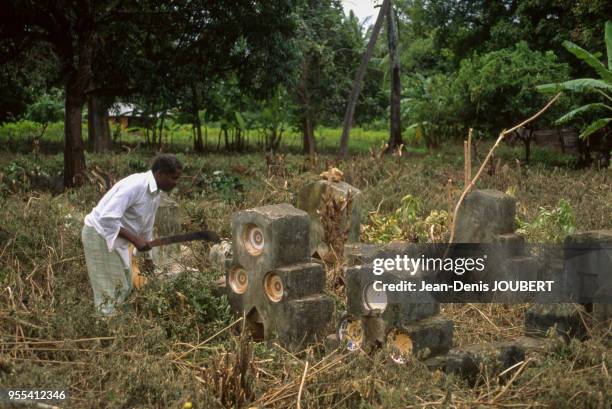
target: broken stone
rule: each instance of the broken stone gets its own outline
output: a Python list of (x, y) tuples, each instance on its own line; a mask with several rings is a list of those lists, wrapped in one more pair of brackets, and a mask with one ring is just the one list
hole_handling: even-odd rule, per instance
[(341, 343), (339, 339), (337, 334), (330, 334), (325, 338), (324, 342), (325, 354), (329, 354), (340, 347)]
[(317, 180), (306, 185), (298, 192), (296, 207), (307, 212), (311, 219), (310, 242), (310, 254), (313, 255), (317, 252), (322, 258), (328, 251), (327, 247), (323, 241), (324, 233), (319, 213), (318, 212), (324, 204), (324, 198), (329, 195), (337, 200), (346, 200), (350, 192), (352, 199), (350, 214), (343, 227), (348, 230), (347, 242), (358, 242), (360, 231), (360, 216), (362, 201), (362, 196), (361, 191), (347, 183), (342, 181)]
[(514, 198), (504, 193), (494, 190), (476, 190), (467, 195), (458, 212), (456, 226), (455, 243), (491, 243), (496, 242), (497, 236), (514, 233), (514, 226), (516, 202)]
[(584, 312), (584, 308), (578, 304), (559, 303), (555, 304), (535, 304), (525, 312), (525, 331), (527, 335), (544, 337), (548, 335), (549, 330), (555, 328), (556, 333), (566, 339), (572, 337), (583, 339), (587, 336), (587, 331), (581, 316)]
[(276, 340), (290, 350), (298, 350), (309, 344), (322, 340), (334, 312), (334, 304), (332, 299), (322, 294), (325, 286), (325, 271), (319, 263), (311, 262), (308, 243), (310, 218), (307, 213), (286, 204), (261, 207), (237, 213), (232, 219), (233, 241), (232, 259), (226, 258), (225, 263), (227, 296), (232, 309), (245, 317), (245, 325), (254, 338), (269, 341)]
[(409, 336), (413, 345), (413, 354), (419, 358), (423, 359), (446, 352), (452, 347), (453, 337), (453, 331), (454, 325), (452, 320), (442, 316), (435, 316), (433, 317), (424, 319), (404, 326), (400, 329), (401, 333)]
[(224, 240), (220, 243), (214, 244), (211, 248), (209, 252), (209, 259), (212, 265), (216, 268), (220, 270), (224, 269), (226, 259), (231, 258), (232, 243)]

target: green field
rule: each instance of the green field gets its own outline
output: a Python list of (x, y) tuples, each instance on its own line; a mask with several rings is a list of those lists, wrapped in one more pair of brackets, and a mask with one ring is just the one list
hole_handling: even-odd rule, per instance
[[(35, 122), (23, 120), (15, 123), (7, 123), (0, 125), (0, 143), (8, 149), (17, 149), (24, 152), (32, 150), (33, 141), (42, 133), (43, 126)], [(349, 142), (349, 151), (356, 153), (368, 153), (371, 147), (379, 151), (388, 139), (388, 131), (356, 127), (351, 130)], [(167, 150), (185, 151), (193, 148), (193, 131), (191, 125), (170, 125), (163, 133), (163, 144)], [(342, 128), (318, 127), (315, 132), (317, 151), (324, 153), (331, 153), (337, 151), (339, 144)], [(136, 128), (125, 129), (114, 127), (110, 131), (117, 146), (126, 144), (132, 146), (145, 143), (144, 129)], [(288, 125), (282, 137), (279, 151), (301, 152), (302, 147), (302, 133)], [(215, 151), (224, 149), (224, 138), (219, 127), (214, 125), (209, 127), (203, 126), (202, 131), (206, 141), (205, 149), (209, 151)], [(41, 145), (54, 146), (58, 149), (63, 143), (63, 123), (58, 122), (47, 125), (41, 141)], [(246, 150), (262, 150), (262, 130), (246, 130), (247, 141)], [(424, 151), (419, 143), (415, 142), (413, 133), (407, 132), (404, 137), (409, 149), (416, 151)], [(82, 130), (84, 139), (87, 143), (87, 127), (85, 123)]]

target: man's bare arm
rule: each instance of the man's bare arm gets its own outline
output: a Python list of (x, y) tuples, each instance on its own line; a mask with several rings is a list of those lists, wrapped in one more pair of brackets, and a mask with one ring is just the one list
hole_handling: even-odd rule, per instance
[(152, 250), (147, 240), (142, 237), (135, 234), (125, 228), (121, 227), (119, 232), (119, 236), (127, 240), (135, 246), (138, 251), (147, 251)]

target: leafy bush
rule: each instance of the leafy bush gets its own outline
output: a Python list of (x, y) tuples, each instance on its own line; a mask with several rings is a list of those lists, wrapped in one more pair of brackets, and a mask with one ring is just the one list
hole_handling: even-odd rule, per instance
[(53, 90), (49, 93), (44, 93), (39, 96), (36, 101), (27, 108), (27, 118), (40, 124), (42, 128), (39, 137), (40, 139), (43, 135), (48, 125), (48, 124), (62, 120), (64, 115), (64, 106), (62, 93), (58, 90)]
[(531, 223), (517, 218), (517, 222), (519, 226), (517, 233), (524, 235), (529, 242), (544, 243), (557, 243), (562, 242), (565, 237), (575, 231), (575, 218), (573, 210), (569, 202), (564, 199), (560, 199), (556, 207), (552, 209), (548, 209), (540, 206), (538, 215)]
[(198, 273), (182, 272), (176, 279), (169, 281), (160, 281), (152, 282), (140, 292), (136, 294), (135, 306), (143, 315), (153, 317), (166, 328), (167, 336), (184, 339), (193, 339), (198, 335), (193, 333), (195, 328), (204, 326), (210, 335), (230, 322), (231, 318), (230, 308), (226, 298), (213, 295), (210, 289), (215, 286), (209, 276)]
[(423, 219), (419, 216), (422, 206), (418, 198), (411, 195), (407, 195), (402, 198), (401, 205), (392, 215), (381, 215), (376, 212), (369, 213), (369, 222), (362, 230), (367, 241), (377, 243), (387, 243), (393, 241), (398, 241), (407, 240), (415, 242), (443, 242), (448, 232), (448, 213), (443, 210), (432, 210), (428, 216)]
[(42, 166), (25, 159), (15, 159), (10, 162), (3, 171), (0, 172), (0, 197), (19, 192), (27, 192), (34, 189), (47, 190), (56, 190), (57, 186), (55, 186), (61, 179), (61, 168), (56, 167), (53, 161), (47, 162)]
[(545, 81), (562, 81), (569, 77), (569, 65), (559, 62), (552, 52), (544, 53), (530, 49), (526, 42), (519, 42), (516, 46), (487, 53), (463, 60), (456, 79), (453, 84), (453, 93), (459, 101), (464, 101), (458, 107), (455, 118), (463, 121), (465, 126), (483, 130), (496, 136), (498, 132), (533, 114), (543, 106), (548, 99), (536, 91), (535, 87)]
[(199, 193), (202, 197), (212, 193), (218, 194), (223, 201), (233, 202), (242, 200), (244, 189), (244, 184), (238, 176), (228, 174), (221, 170), (217, 170), (209, 174), (200, 174), (194, 182), (194, 185), (202, 189)]

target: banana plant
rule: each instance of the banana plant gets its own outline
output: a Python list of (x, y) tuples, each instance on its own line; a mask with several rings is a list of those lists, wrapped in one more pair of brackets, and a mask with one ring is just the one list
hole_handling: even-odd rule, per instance
[[(606, 102), (595, 102), (583, 105), (569, 112), (557, 119), (556, 124), (564, 124), (588, 112), (606, 110), (612, 115), (612, 21), (607, 21), (605, 25), (605, 40), (607, 51), (607, 67), (594, 55), (568, 40), (563, 43), (564, 47), (570, 52), (593, 68), (599, 76), (599, 78), (581, 78), (558, 83), (545, 84), (537, 87), (540, 92), (553, 93), (565, 90), (566, 91), (584, 93), (590, 93), (594, 92), (603, 96)], [(612, 117), (609, 116), (597, 119), (584, 128), (580, 134), (580, 138), (585, 139), (612, 121)]]

